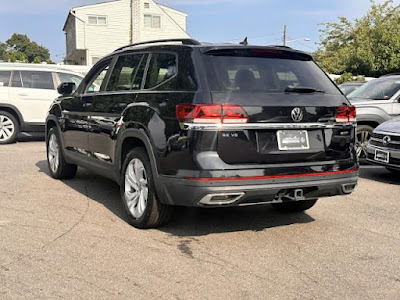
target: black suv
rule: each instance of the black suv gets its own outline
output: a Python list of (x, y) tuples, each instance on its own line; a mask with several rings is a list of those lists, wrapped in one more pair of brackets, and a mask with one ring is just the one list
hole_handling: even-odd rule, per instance
[(203, 45), (196, 41), (187, 39), (157, 41), (132, 45), (117, 50), (97, 63), (75, 91), (73, 83), (65, 83), (58, 88), (62, 96), (53, 103), (47, 119), (47, 154), (51, 176), (60, 179), (73, 177), (79, 165), (116, 181), (121, 186), (121, 196), (130, 223), (139, 229), (159, 226), (167, 220), (174, 205), (208, 207), (239, 206), (270, 203), (279, 210), (292, 212), (309, 209), (316, 203), (317, 198), (351, 193), (357, 184), (359, 166), (355, 149), (355, 109), (312, 59), (309, 55), (286, 47), (237, 45)]

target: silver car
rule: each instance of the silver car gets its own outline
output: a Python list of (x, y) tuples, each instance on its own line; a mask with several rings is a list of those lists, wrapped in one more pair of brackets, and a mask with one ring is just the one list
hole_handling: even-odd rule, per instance
[(396, 174), (400, 174), (400, 118), (388, 121), (380, 125), (373, 131), (372, 136), (367, 146), (367, 160), (372, 163), (384, 166), (389, 170)]

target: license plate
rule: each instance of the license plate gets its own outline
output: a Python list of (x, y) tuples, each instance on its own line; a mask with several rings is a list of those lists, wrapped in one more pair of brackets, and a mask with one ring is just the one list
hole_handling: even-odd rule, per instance
[(278, 146), (279, 150), (304, 150), (309, 149), (309, 145), (308, 132), (304, 130), (303, 131), (299, 130), (281, 130), (283, 131), (278, 131), (277, 134)]
[(387, 163), (389, 163), (389, 152), (387, 151), (385, 151), (378, 149), (375, 150), (375, 155), (374, 159), (377, 161)]

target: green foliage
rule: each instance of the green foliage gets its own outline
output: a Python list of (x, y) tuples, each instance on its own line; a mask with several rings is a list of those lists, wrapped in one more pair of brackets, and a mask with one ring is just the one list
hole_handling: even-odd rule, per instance
[(0, 43), (0, 58), (4, 61), (17, 62), (25, 62), (30, 63), (34, 62), (37, 63), (44, 62), (48, 62), (52, 63), (50, 59), (50, 54), (48, 49), (40, 45), (35, 42), (30, 40), (26, 35), (14, 33), (5, 43)]
[(320, 30), (321, 34), (321, 40), (320, 47), (314, 54), (315, 59), (326, 72), (338, 74), (349, 73), (377, 77), (389, 73), (400, 72), (400, 6), (393, 6), (393, 0), (387, 0), (382, 4), (378, 4), (371, 0), (371, 7), (367, 14), (361, 18), (352, 21), (340, 16), (338, 23), (328, 23), (324, 24), (324, 28)]
[(364, 76), (358, 76), (356, 77), (351, 74), (352, 73), (347, 72), (345, 73), (344, 73), (339, 77), (334, 80), (337, 83), (335, 84), (340, 84), (346, 82), (350, 82), (355, 81), (364, 82), (366, 81)]

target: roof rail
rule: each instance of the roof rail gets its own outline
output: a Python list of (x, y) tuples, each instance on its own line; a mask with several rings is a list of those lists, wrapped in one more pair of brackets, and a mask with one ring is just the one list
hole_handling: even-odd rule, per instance
[(159, 43), (176, 42), (180, 42), (184, 45), (200, 45), (202, 44), (198, 41), (194, 39), (182, 39), (176, 38), (178, 39), (164, 39), (149, 41), (131, 44), (126, 46), (121, 47), (115, 50), (114, 52), (129, 48), (136, 46), (143, 45)]

